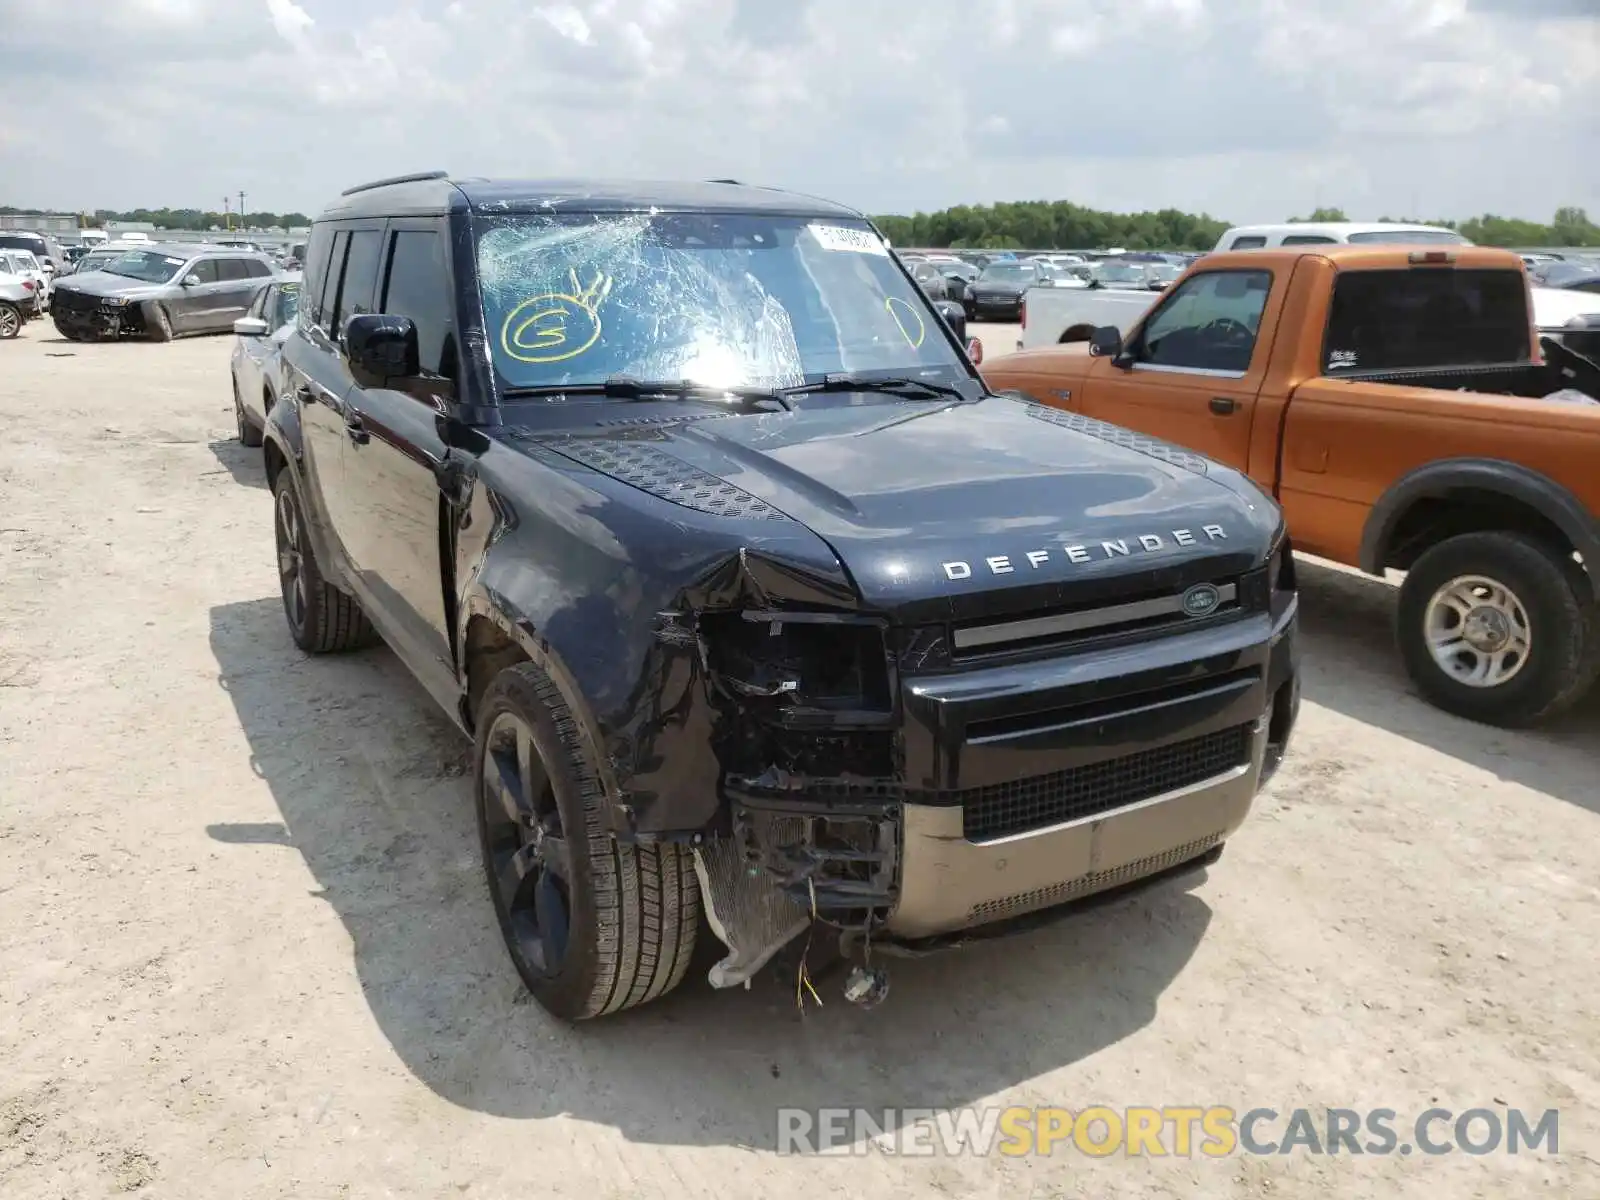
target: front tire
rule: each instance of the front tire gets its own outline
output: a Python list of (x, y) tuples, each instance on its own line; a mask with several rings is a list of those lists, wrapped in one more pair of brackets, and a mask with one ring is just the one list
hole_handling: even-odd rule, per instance
[(1456, 535), (1427, 550), (1411, 567), (1401, 588), (1398, 609), (1398, 643), (1405, 665), (1419, 691), (1439, 708), (1465, 718), (1507, 728), (1530, 726), (1561, 713), (1583, 696), (1600, 670), (1600, 649), (1594, 600), (1582, 572), (1568, 556), (1526, 537), (1501, 531)]
[(175, 338), (175, 332), (169, 315), (163, 304), (153, 302), (149, 311), (149, 318), (146, 323), (152, 339), (159, 342), (170, 342)]
[(376, 641), (376, 634), (356, 600), (323, 579), (309, 538), (303, 506), (288, 469), (280, 471), (274, 490), (275, 534), (282, 599), (287, 622), (295, 644), (303, 651), (317, 654), (359, 649)]
[(690, 850), (675, 844), (631, 844), (618, 841), (607, 828), (604, 789), (578, 735), (578, 724), (548, 675), (532, 663), (504, 669), (489, 686), (476, 717), (475, 787), (483, 862), (499, 926), (514, 965), (537, 1003), (559, 1019), (577, 1021), (614, 1013), (659, 998), (680, 984), (692, 959), (700, 917), (700, 893)]
[(263, 445), (263, 431), (252, 423), (243, 405), (236, 378), (233, 382), (233, 396), (238, 440), (244, 447), (257, 448)]

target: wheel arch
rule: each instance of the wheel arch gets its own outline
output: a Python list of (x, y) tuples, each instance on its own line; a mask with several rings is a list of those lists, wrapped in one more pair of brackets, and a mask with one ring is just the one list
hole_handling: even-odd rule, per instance
[(476, 737), (476, 710), (492, 679), (503, 669), (526, 661), (537, 667), (550, 679), (573, 718), (581, 742), (615, 816), (615, 805), (621, 802), (620, 784), (604, 747), (597, 718), (573, 672), (567, 668), (558, 651), (538, 631), (533, 621), (504, 595), (480, 582), (468, 592), (461, 609), (461, 648), (460, 680), (462, 687), (457, 717), (467, 733)]
[(1058, 344), (1067, 344), (1091, 341), (1095, 328), (1092, 324), (1080, 322), (1066, 328), (1058, 339)]
[(1490, 529), (1524, 533), (1580, 554), (1593, 599), (1600, 598), (1600, 523), (1567, 487), (1523, 465), (1495, 459), (1457, 458), (1431, 462), (1396, 481), (1373, 506), (1363, 530), (1358, 564), (1365, 573), (1381, 576), (1386, 567), (1406, 569), (1425, 548), (1458, 533)]

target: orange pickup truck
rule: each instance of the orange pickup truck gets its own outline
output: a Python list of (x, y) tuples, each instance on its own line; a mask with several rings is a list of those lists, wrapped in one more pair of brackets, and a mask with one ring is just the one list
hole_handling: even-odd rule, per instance
[(1476, 247), (1314, 246), (1297, 250), (1219, 253), (1201, 259), (1126, 331), (1101, 328), (1083, 345), (1047, 346), (993, 359), (981, 369), (990, 386), (1161, 438), (1246, 471), (1283, 508), (1295, 548), (1382, 575), (1389, 568), (1407, 572), (1398, 600), (1397, 637), (1404, 664), (1421, 692), (1442, 709), (1489, 724), (1526, 726), (1577, 701), (1600, 673), (1600, 404), (1600, 366), (1555, 342), (1535, 337), (1523, 263), (1509, 252)]

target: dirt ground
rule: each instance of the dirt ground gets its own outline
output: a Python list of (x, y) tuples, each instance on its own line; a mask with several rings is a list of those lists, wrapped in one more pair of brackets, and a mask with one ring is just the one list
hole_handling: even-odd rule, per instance
[[(835, 979), (803, 1021), (782, 987), (715, 993), (699, 978), (659, 1004), (577, 1030), (556, 1024), (527, 1000), (500, 946), (477, 861), (463, 743), (385, 649), (311, 661), (292, 648), (281, 614), (260, 456), (233, 441), (225, 338), (109, 346), (65, 344), (45, 322), (0, 347), (0, 1198), (119, 1196), (222, 1198), (831, 1196), (912, 1197), (1480, 1197), (1600, 1194), (1600, 960), (1600, 697), (1554, 728), (1514, 735), (1447, 718), (1412, 696), (1389, 649), (1390, 587), (1310, 562), (1303, 564), (1307, 704), (1291, 759), (1216, 867), (1014, 940), (895, 966), (887, 1004), (867, 1013), (843, 1002)], [(774, 1153), (777, 1107), (1006, 1104), (1392, 1107), (1407, 1119), (1432, 1106), (1560, 1108), (1560, 1156), (1088, 1158), (1067, 1149), (1048, 1159), (795, 1158)], [(980, 326), (998, 352), (1015, 334)]]

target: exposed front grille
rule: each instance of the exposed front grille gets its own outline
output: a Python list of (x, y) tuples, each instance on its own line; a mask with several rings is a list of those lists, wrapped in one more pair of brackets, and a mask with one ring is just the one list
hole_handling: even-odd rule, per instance
[(1079, 768), (975, 789), (962, 796), (964, 836), (970, 841), (986, 841), (1106, 813), (1218, 776), (1248, 761), (1251, 747), (1252, 724), (1244, 724), (1186, 740)]

